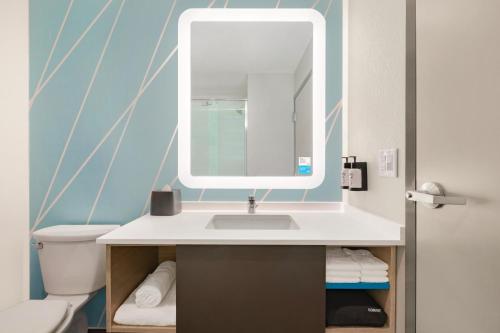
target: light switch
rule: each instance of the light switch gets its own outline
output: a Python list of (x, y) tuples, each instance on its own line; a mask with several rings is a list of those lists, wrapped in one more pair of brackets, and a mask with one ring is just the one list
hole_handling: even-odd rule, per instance
[(394, 178), (398, 177), (398, 149), (383, 149), (379, 151), (378, 166), (379, 172), (379, 176), (386, 177), (390, 177)]

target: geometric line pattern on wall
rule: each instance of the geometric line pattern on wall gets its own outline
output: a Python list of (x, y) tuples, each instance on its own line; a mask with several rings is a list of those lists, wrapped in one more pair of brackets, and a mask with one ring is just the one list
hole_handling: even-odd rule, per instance
[(53, 43), (50, 51), (39, 79), (36, 86), (35, 91), (34, 97), (36, 93), (40, 88), (42, 81), (45, 76), (48, 66), (52, 59), (53, 54), (65, 25), (70, 12), (74, 2), (74, 0), (71, 0), (68, 5), (65, 15), (61, 23), (60, 27), (56, 36)]
[[(184, 200), (229, 201), (244, 201), (249, 194), (255, 194), (258, 201), (341, 201), (340, 181), (342, 85), (342, 0), (154, 0), (140, 1), (118, 0), (30, 0), (30, 230), (58, 224), (107, 223), (126, 223), (147, 212), (150, 192), (168, 185), (181, 188)], [(325, 16), (327, 34), (326, 99), (326, 174), (324, 183), (315, 190), (245, 190), (187, 189), (177, 179), (177, 25), (179, 14), (192, 7), (273, 8), (315, 8)], [(31, 298), (43, 298), (44, 294), (36, 248), (31, 248)], [(104, 325), (104, 295), (101, 291), (86, 307), (90, 325), (96, 327)]]
[(58, 161), (49, 185), (40, 208), (34, 225), (32, 229), (32, 232), (41, 221), (41, 216), (46, 204), (47, 200), (65, 157), (68, 148), (70, 144), (81, 115), (84, 110), (87, 100), (92, 90), (96, 78), (107, 50), (120, 15), (126, 0), (122, 0), (112, 25), (110, 29), (99, 58), (82, 101), (79, 109), (74, 120), (63, 149)]
[[(35, 100), (41, 92), (64, 63), (77, 47), (86, 35), (99, 19), (102, 15), (105, 12), (112, 2), (112, 0), (108, 0), (101, 10), (97, 15), (91, 22), (81, 35), (75, 42), (65, 55), (48, 76), (42, 83), (40, 83), (44, 76), (45, 69), (40, 76), (40, 80), (30, 100), (29, 104), (30, 110)], [(47, 66), (52, 58), (52, 50), (48, 57)], [(62, 25), (60, 29), (61, 33), (67, 19), (65, 18)], [(54, 49), (59, 39), (57, 36), (54, 43)], [(72, 6), (73, 0), (68, 7), (68, 14)]]
[[(108, 166), (102, 182), (86, 222), (88, 225), (93, 215), (94, 211), (110, 173), (112, 167), (123, 140), (128, 128), (131, 119), (133, 115), (137, 105), (137, 101), (136, 101), (129, 112), (123, 129), (122, 130), (120, 137), (116, 145), (110, 162)], [(176, 0), (172, 2), (171, 8), (166, 19), (159, 37), (144, 76), (140, 85), (139, 90), (143, 89), (157, 54), (159, 47), (164, 35), (167, 28), (170, 22), (173, 11), (176, 4)], [(167, 64), (173, 56), (176, 50), (172, 51), (167, 58)], [(177, 131), (177, 128), (173, 135), (174, 136)]]

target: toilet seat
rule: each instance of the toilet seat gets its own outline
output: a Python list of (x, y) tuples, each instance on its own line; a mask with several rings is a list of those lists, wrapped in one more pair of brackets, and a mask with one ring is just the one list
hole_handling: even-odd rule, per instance
[(82, 308), (95, 293), (91, 294), (71, 295), (49, 295), (43, 300), (29, 300), (19, 304), (0, 312), (0, 321), (2, 329), (6, 332), (27, 333), (63, 333), (70, 325), (76, 312)]
[(58, 332), (59, 328), (67, 316), (69, 305), (68, 301), (60, 300), (29, 300), (0, 312), (0, 320), (2, 328), (5, 332), (28, 333), (51, 333)]

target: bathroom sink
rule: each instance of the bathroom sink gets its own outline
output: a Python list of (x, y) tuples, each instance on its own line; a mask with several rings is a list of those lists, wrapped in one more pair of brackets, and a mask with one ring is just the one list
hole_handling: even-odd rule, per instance
[(206, 227), (206, 229), (231, 230), (297, 230), (299, 227), (290, 215), (253, 215), (249, 214), (247, 215), (214, 215)]

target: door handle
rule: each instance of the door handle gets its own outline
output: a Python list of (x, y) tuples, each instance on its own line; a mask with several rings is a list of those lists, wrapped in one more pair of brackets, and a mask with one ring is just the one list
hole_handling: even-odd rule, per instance
[(422, 185), (418, 191), (407, 191), (406, 196), (407, 200), (418, 202), (420, 202), (427, 207), (432, 208), (438, 208), (444, 205), (465, 205), (467, 200), (463, 197), (446, 196), (444, 190), (440, 184), (429, 182)]

